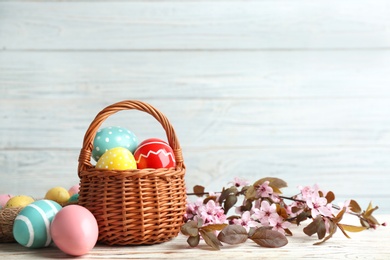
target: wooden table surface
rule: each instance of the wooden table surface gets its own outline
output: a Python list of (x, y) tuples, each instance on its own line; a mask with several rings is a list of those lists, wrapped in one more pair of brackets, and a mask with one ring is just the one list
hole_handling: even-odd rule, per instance
[[(291, 228), (294, 235), (288, 238), (288, 244), (281, 248), (265, 248), (261, 247), (249, 240), (242, 244), (234, 246), (224, 244), (220, 251), (212, 250), (203, 242), (196, 248), (190, 248), (187, 244), (186, 237), (180, 234), (177, 238), (162, 244), (143, 246), (118, 246), (96, 245), (94, 249), (87, 254), (78, 258), (87, 259), (186, 259), (190, 258), (205, 259), (248, 259), (252, 258), (261, 259), (367, 259), (390, 259), (390, 227), (380, 227), (375, 230), (371, 230), (358, 233), (349, 233), (350, 239), (347, 238), (339, 231), (329, 240), (323, 244), (316, 246), (312, 244), (318, 241), (315, 236), (309, 237), (304, 234), (302, 228), (307, 224), (303, 223), (301, 226)], [(0, 259), (53, 259), (72, 258), (53, 246), (42, 249), (31, 249), (25, 248), (16, 243), (8, 243), (4, 244), (0, 244)], [(390, 215), (377, 215), (377, 221), (389, 223)]]

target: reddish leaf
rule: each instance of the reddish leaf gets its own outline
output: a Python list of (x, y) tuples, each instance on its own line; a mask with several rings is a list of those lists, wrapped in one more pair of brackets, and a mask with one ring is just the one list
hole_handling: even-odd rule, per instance
[(189, 236), (197, 236), (198, 234), (198, 227), (197, 225), (198, 223), (194, 221), (190, 221), (186, 223), (181, 227), (181, 231), (184, 235)]
[(255, 190), (254, 186), (249, 186), (245, 193), (245, 199), (247, 200), (251, 200), (251, 201), (256, 199), (256, 194), (257, 196), (256, 189)]
[(286, 237), (281, 233), (277, 231), (272, 230), (269, 228), (263, 227), (261, 227), (257, 229), (256, 230), (250, 238), (249, 236), (249, 238), (259, 245), (264, 247), (275, 248), (282, 247), (288, 243), (288, 241)]
[(355, 200), (351, 200), (349, 206), (351, 211), (357, 213), (361, 213), (362, 210), (360, 206)]
[(200, 233), (205, 242), (214, 249), (216, 250), (220, 250), (220, 246), (222, 246), (222, 244), (218, 239), (214, 233), (215, 232), (205, 232), (204, 230), (200, 230)]
[(238, 200), (236, 195), (234, 194), (230, 194), (232, 195), (229, 195), (226, 199), (224, 203), (224, 212), (226, 215), (228, 211), (236, 204), (237, 200)]
[(218, 231), (223, 229), (229, 224), (211, 224), (200, 228), (200, 230), (202, 230), (206, 232)]
[(317, 216), (310, 224), (306, 226), (303, 230), (306, 235), (311, 236), (314, 234), (316, 234), (319, 228), (320, 222), (323, 222), (322, 218), (319, 216)]
[(200, 240), (200, 236), (198, 235), (196, 236), (192, 236), (188, 237), (187, 242), (191, 247), (195, 247), (199, 244)]
[(230, 225), (226, 227), (218, 234), (218, 239), (222, 242), (229, 244), (238, 244), (242, 243), (246, 241), (248, 237), (246, 230), (243, 226), (239, 225)]
[(332, 203), (330, 202), (334, 201), (335, 197), (334, 193), (331, 191), (330, 191), (326, 194), (325, 198), (327, 199), (327, 203)]
[(352, 232), (358, 232), (362, 231), (367, 230), (367, 228), (362, 226), (357, 226), (345, 224), (338, 224), (339, 228), (341, 226), (345, 231)]
[(318, 239), (322, 239), (324, 238), (326, 234), (326, 229), (325, 222), (321, 217), (321, 221), (319, 221), (319, 224), (317, 228), (317, 233)]
[(322, 241), (314, 243), (314, 245), (319, 245), (325, 242), (331, 238), (336, 231), (337, 230), (337, 226), (333, 221), (329, 221), (329, 235), (325, 237)]
[(195, 185), (193, 188), (193, 190), (196, 196), (201, 197), (206, 193), (204, 193), (205, 191), (205, 187), (204, 187), (200, 185)]

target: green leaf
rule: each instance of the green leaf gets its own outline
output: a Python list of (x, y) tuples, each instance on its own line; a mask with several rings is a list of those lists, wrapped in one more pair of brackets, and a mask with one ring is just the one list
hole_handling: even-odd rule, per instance
[(196, 236), (192, 236), (188, 237), (187, 242), (191, 247), (195, 247), (199, 244), (200, 240), (200, 236), (198, 235)]
[(198, 234), (198, 223), (195, 221), (190, 221), (186, 223), (181, 227), (181, 233), (187, 236), (197, 236)]
[(222, 244), (218, 239), (214, 233), (215, 232), (207, 232), (201, 229), (200, 232), (201, 235), (205, 242), (214, 249), (216, 250), (220, 250), (220, 246), (222, 246)]
[(257, 244), (264, 247), (273, 248), (277, 248), (282, 247), (288, 243), (288, 241), (286, 237), (281, 233), (277, 231), (271, 230), (270, 228), (266, 227), (259, 227), (249, 238), (252, 240)]
[(222, 242), (229, 244), (238, 244), (243, 243), (247, 240), (248, 236), (246, 230), (243, 226), (239, 225), (229, 225), (224, 228), (218, 235), (218, 239)]

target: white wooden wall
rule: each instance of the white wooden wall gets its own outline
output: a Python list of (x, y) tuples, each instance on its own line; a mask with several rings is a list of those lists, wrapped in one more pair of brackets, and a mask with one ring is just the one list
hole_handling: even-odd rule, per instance
[[(76, 1), (0, 1), (0, 193), (25, 194), (42, 197), (49, 188), (56, 186), (69, 187), (78, 182), (77, 161), (85, 131), (96, 114), (105, 106), (124, 99), (139, 99), (154, 105), (168, 117), (175, 128), (183, 149), (187, 172), (186, 178), (189, 189), (196, 184), (205, 185), (208, 190), (219, 190), (237, 175), (253, 181), (266, 176), (280, 177), (290, 183), (285, 195), (295, 195), (297, 186), (317, 183), (325, 189), (334, 191), (338, 200), (353, 198), (365, 204), (371, 200), (380, 206), (381, 213), (390, 213), (390, 48), (390, 0), (263, 0), (259, 1), (122, 1), (114, 2)], [(148, 114), (125, 110), (109, 118), (104, 125), (122, 125), (134, 131), (141, 140), (150, 137), (165, 137), (162, 129)]]

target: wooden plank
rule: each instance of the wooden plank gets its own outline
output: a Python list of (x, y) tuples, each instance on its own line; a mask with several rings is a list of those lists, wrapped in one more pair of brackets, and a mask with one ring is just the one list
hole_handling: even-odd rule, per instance
[[(170, 120), (183, 147), (223, 147), (233, 149), (244, 147), (343, 147), (352, 147), (356, 149), (367, 147), (388, 147), (390, 143), (389, 128), (390, 99), (368, 99), (308, 99), (232, 100), (228, 99), (214, 100), (193, 99), (187, 100), (171, 100), (161, 99), (145, 100), (163, 112)], [(81, 148), (83, 138), (88, 126), (98, 112), (112, 102), (92, 99), (32, 99), (2, 100), (0, 114), (1, 121), (0, 136), (0, 148), (5, 149), (51, 149)], [(129, 111), (123, 111), (108, 118), (101, 127), (113, 125), (119, 125), (129, 128), (142, 140), (153, 136), (165, 139), (165, 133), (157, 121), (145, 113)]]
[[(261, 259), (321, 259), (325, 258), (330, 259), (344, 259), (348, 258), (357, 259), (387, 259), (390, 254), (388, 249), (385, 245), (389, 242), (390, 238), (389, 228), (381, 227), (374, 231), (366, 231), (350, 234), (351, 239), (347, 239), (339, 230), (331, 239), (321, 246), (312, 246), (318, 240), (315, 236), (311, 237), (306, 236), (302, 229), (311, 222), (305, 222), (300, 226), (292, 226), (291, 229), (294, 235), (288, 238), (288, 244), (280, 248), (268, 248), (260, 247), (252, 241), (248, 240), (244, 243), (237, 245), (232, 245), (224, 244), (221, 250), (211, 250), (202, 239), (198, 247), (194, 248), (189, 247), (186, 241), (187, 237), (181, 234), (169, 242), (147, 246), (125, 246), (121, 247), (98, 244), (87, 254), (81, 257), (84, 259), (199, 259), (218, 259), (241, 258), (247, 259), (256, 258), (261, 254)], [(16, 243), (8, 244), (0, 244), (0, 256), (4, 259), (53, 259), (69, 257), (54, 246), (33, 250), (24, 247)], [(390, 215), (380, 215), (378, 219), (388, 219)]]
[(390, 97), (390, 51), (357, 51), (342, 52), (336, 51), (320, 52), (316, 51), (310, 52), (301, 51), (287, 52), (279, 51), (261, 52), (120, 52), (0, 52), (0, 100), (21, 99), (48, 99), (60, 97), (64, 99), (82, 98), (86, 100), (93, 99), (107, 99), (117, 101), (124, 99), (159, 99), (206, 98), (231, 99), (310, 98), (377, 98)]
[(90, 2), (20, 2), (12, 3), (6, 2), (0, 4), (0, 45), (3, 50), (152, 50), (247, 49), (314, 49), (389, 48), (390, 41), (388, 29), (390, 25), (390, 4), (387, 0), (364, 1), (349, 0), (345, 1), (332, 0), (314, 1), (307, 0), (295, 1), (246, 1), (154, 2), (94, 2), (92, 8)]
[[(390, 148), (372, 148), (352, 149), (344, 148), (270, 149), (218, 149), (206, 148), (196, 149), (184, 148), (184, 157), (187, 170), (186, 178), (187, 188), (190, 192), (194, 185), (204, 185), (207, 191), (213, 191), (218, 192), (236, 177), (244, 178), (252, 182), (264, 177), (277, 177), (283, 179), (288, 183), (289, 187), (284, 189), (284, 194), (292, 196), (298, 192), (297, 187), (317, 184), (326, 191), (331, 190), (336, 194), (336, 202), (342, 202), (347, 199), (356, 199), (365, 207), (370, 201), (379, 206), (382, 212), (390, 212), (390, 192), (387, 186), (390, 180), (388, 156), (389, 158)], [(40, 150), (0, 151), (0, 164), (2, 168), (1, 176), (7, 180), (0, 181), (0, 193), (23, 194), (28, 194), (38, 198), (42, 197), (48, 189), (57, 186), (70, 187), (78, 182), (77, 170), (79, 149), (65, 150)]]

